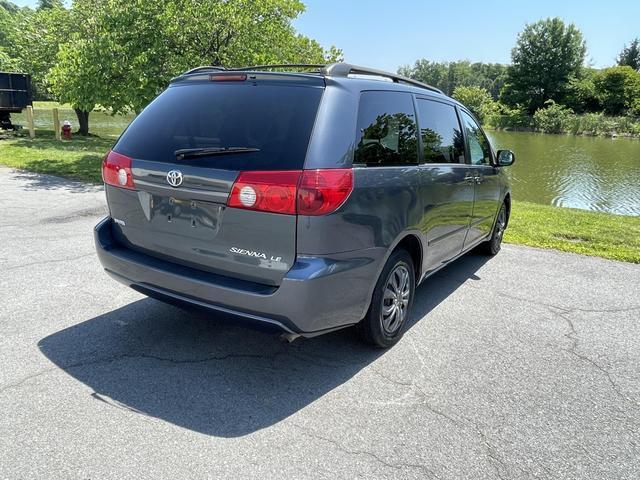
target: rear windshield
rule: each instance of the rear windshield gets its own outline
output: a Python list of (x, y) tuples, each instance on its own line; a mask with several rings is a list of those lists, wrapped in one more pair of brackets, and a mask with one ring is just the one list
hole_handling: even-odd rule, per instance
[[(178, 84), (170, 87), (144, 109), (123, 134), (114, 147), (115, 151), (136, 159), (185, 164), (204, 167), (238, 170), (270, 170), (303, 168), (307, 148), (323, 88), (317, 87), (247, 82), (219, 83), (207, 83)], [(260, 151), (192, 158), (177, 160), (174, 152), (179, 149), (211, 147), (247, 147), (260, 149)]]

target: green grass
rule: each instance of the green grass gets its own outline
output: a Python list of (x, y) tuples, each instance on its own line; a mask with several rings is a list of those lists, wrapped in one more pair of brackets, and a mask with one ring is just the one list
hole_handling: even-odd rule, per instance
[[(510, 223), (505, 236), (506, 242), (578, 253), (631, 262), (640, 264), (640, 221), (638, 217), (622, 216), (520, 202), (515, 201), (513, 205)], [(34, 106), (36, 130), (36, 139), (30, 139), (24, 130), (17, 138), (0, 140), (0, 164), (30, 171), (57, 175), (93, 183), (101, 183), (101, 162), (103, 157), (127, 124), (132, 120), (132, 116), (111, 116), (105, 113), (93, 112), (90, 117), (90, 130), (95, 136), (85, 138), (75, 135), (71, 141), (57, 141), (52, 130), (51, 110), (54, 106), (60, 108), (60, 120), (69, 119), (75, 124), (75, 114), (68, 106), (58, 105), (53, 102), (35, 102)], [(24, 116), (13, 115), (14, 123), (24, 124)]]
[(636, 263), (640, 263), (640, 217), (624, 216), (521, 202), (514, 202), (508, 228), (505, 234), (505, 242), (577, 253)]
[(35, 139), (31, 139), (27, 136), (8, 140), (0, 140), (0, 163), (9, 166), (34, 172), (52, 174), (94, 183), (101, 182), (101, 160), (114, 142), (114, 138), (84, 137), (74, 136), (71, 141), (60, 141), (56, 140), (52, 131), (38, 131)]
[(71, 141), (59, 141), (54, 138), (52, 108), (59, 108), (59, 121), (71, 120), (74, 132), (77, 128), (77, 119), (74, 111), (70, 106), (48, 101), (37, 101), (33, 103), (36, 137), (32, 140), (27, 135), (25, 114), (12, 114), (13, 123), (23, 127), (18, 136), (10, 139), (0, 140), (0, 164), (40, 173), (53, 174), (88, 182), (101, 183), (101, 160), (127, 125), (133, 119), (133, 115), (121, 115), (113, 116), (101, 111), (92, 111), (89, 118), (91, 136), (85, 137), (74, 134)]

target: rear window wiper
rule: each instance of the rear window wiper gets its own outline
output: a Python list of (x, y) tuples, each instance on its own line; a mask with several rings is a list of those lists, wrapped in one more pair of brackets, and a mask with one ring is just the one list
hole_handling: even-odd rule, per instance
[(202, 148), (195, 148), (179, 149), (174, 152), (177, 159), (180, 160), (187, 158), (192, 158), (206, 156), (224, 155), (242, 153), (260, 152), (260, 148), (244, 147), (206, 147)]

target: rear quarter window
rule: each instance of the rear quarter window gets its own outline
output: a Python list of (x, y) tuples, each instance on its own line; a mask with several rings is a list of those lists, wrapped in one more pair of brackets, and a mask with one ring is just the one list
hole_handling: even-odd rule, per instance
[(418, 98), (417, 103), (418, 117), (422, 142), (423, 156), (424, 163), (465, 163), (465, 153), (464, 139), (455, 108), (451, 105), (436, 101)]
[(371, 91), (361, 93), (358, 115), (356, 138), (356, 148), (354, 156), (354, 163), (366, 164), (370, 166), (387, 166), (413, 164), (418, 164), (417, 136), (412, 94), (401, 92)]
[[(131, 158), (162, 162), (188, 164), (201, 167), (238, 170), (282, 170), (303, 168), (308, 144), (321, 97), (324, 89), (316, 86), (298, 86), (253, 82), (214, 83), (204, 82), (173, 85), (154, 100), (130, 125), (115, 145), (114, 150)], [(261, 149), (257, 152), (183, 159), (177, 162), (174, 152), (179, 149), (208, 147), (248, 147)]]

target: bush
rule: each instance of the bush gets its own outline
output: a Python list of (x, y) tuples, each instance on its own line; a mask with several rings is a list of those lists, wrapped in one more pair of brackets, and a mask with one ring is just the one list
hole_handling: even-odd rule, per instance
[(511, 108), (503, 104), (498, 104), (494, 113), (488, 116), (486, 121), (487, 125), (497, 129), (512, 130), (528, 130), (532, 128), (532, 117), (529, 115), (520, 107)]
[(475, 86), (459, 86), (455, 88), (452, 96), (457, 100), (470, 109), (472, 113), (476, 116), (481, 123), (485, 123), (486, 119), (497, 110), (497, 104), (493, 99), (489, 91), (483, 88)]
[(573, 115), (573, 110), (562, 105), (556, 103), (552, 100), (545, 101), (545, 108), (537, 109), (533, 116), (533, 119), (536, 129), (546, 133), (562, 133), (568, 131), (570, 120)]
[(589, 113), (580, 115), (570, 115), (566, 124), (566, 131), (573, 134), (580, 135), (603, 136), (615, 136), (619, 135), (626, 136), (638, 136), (640, 133), (640, 120), (627, 116), (619, 116), (617, 117), (607, 116), (601, 113)]
[(487, 118), (485, 125), (494, 128), (504, 130), (529, 130), (533, 129), (547, 133), (570, 133), (576, 135), (601, 136), (627, 136), (640, 137), (640, 118), (629, 116), (608, 116), (601, 112), (595, 113), (574, 114), (570, 108), (549, 101), (546, 108), (537, 110), (533, 117), (528, 115), (520, 108), (511, 109), (499, 103), (496, 112)]
[(574, 115), (571, 120), (571, 126), (570, 130), (572, 134), (594, 135), (601, 135), (605, 117), (602, 113), (589, 113), (581, 115)]

